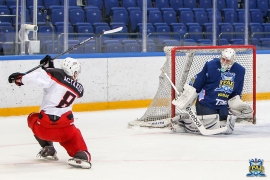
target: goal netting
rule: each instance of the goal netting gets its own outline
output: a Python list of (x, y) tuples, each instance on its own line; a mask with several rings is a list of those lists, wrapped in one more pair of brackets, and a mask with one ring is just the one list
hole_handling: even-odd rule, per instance
[[(164, 47), (164, 51), (166, 55), (166, 61), (164, 65), (161, 69), (168, 75), (173, 83), (176, 87), (178, 91), (182, 89), (184, 84), (189, 82), (195, 75), (201, 71), (205, 63), (215, 58), (220, 58), (222, 51), (227, 48), (233, 48), (236, 53), (236, 59), (235, 61), (242, 65), (246, 70), (242, 95), (242, 100), (246, 102), (254, 109), (253, 121), (255, 124), (256, 103), (256, 50), (254, 46), (248, 45), (244, 45), (240, 46), (178, 46), (176, 47), (172, 46)], [(175, 98), (176, 94), (170, 83), (162, 72), (159, 77), (159, 86), (157, 92), (152, 101), (145, 113), (141, 118), (135, 120), (128, 123), (129, 126), (143, 126), (143, 122), (155, 121), (165, 119), (172, 117), (181, 113), (185, 113), (185, 111), (177, 109), (174, 105), (171, 104), (171, 101)], [(196, 113), (195, 106), (191, 107)], [(191, 66), (187, 70), (187, 64)]]

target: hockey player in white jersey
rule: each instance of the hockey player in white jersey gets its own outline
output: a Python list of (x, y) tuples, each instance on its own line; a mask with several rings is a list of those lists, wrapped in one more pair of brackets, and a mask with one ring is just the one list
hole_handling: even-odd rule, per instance
[(72, 158), (68, 160), (68, 164), (72, 166), (87, 169), (91, 169), (91, 157), (86, 144), (79, 129), (76, 128), (74, 124), (74, 119), (72, 109), (75, 99), (82, 97), (84, 90), (82, 85), (77, 80), (81, 70), (81, 64), (75, 59), (71, 58), (67, 58), (63, 60), (61, 69), (55, 68), (51, 57), (47, 55), (40, 62), (40, 64), (44, 64), (42, 67), (43, 70), (32, 72), (28, 74), (22, 73), (14, 73), (10, 75), (8, 79), (9, 83), (14, 83), (18, 86), (27, 85), (34, 85), (42, 87), (44, 93), (42, 102), (40, 108), (40, 112), (30, 114), (27, 119), (29, 128), (33, 131), (34, 136), (42, 148), (38, 154), (38, 157), (50, 160), (58, 160), (55, 149), (52, 142), (58, 142), (65, 148), (67, 152)]

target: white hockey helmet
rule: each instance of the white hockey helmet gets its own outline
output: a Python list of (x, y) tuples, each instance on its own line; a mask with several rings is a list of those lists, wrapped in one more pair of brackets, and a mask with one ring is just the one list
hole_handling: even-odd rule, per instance
[(232, 48), (229, 48), (225, 49), (222, 51), (220, 60), (221, 64), (221, 71), (224, 72), (229, 69), (231, 68), (235, 61), (235, 52)]
[[(68, 57), (67, 58), (66, 57), (62, 63), (62, 68), (66, 74), (74, 78), (75, 79), (77, 79), (78, 75), (81, 71), (81, 66), (79, 62), (75, 59)], [(76, 71), (76, 75), (75, 73)]]

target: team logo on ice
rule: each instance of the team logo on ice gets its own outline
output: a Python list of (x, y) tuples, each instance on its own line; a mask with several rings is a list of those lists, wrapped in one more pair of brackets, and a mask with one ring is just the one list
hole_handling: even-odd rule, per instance
[(227, 72), (223, 72), (225, 73), (221, 73), (221, 78), (222, 78), (220, 82), (219, 87), (214, 90), (216, 91), (221, 91), (219, 92), (230, 93), (228, 94), (232, 93), (234, 86), (235, 73)]
[(245, 176), (250, 177), (266, 177), (266, 175), (264, 173), (263, 159), (258, 159), (257, 158), (249, 160), (249, 165), (250, 163), (249, 169), (249, 173)]

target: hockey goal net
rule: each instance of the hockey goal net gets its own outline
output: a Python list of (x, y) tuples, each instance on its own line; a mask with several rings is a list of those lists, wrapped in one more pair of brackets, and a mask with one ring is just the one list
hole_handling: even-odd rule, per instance
[[(174, 47), (172, 46), (164, 47), (164, 51), (166, 55), (166, 62), (162, 68), (164, 72), (168, 75), (173, 83), (176, 87), (178, 91), (182, 88), (184, 84), (189, 82), (195, 75), (201, 71), (205, 63), (215, 58), (220, 58), (222, 51), (226, 48), (233, 48), (236, 53), (236, 59), (235, 61), (242, 65), (246, 70), (243, 89), (242, 94), (242, 100), (246, 102), (253, 108), (254, 112), (252, 122), (255, 123), (256, 105), (256, 50), (254, 46), (248, 45), (244, 45), (240, 46), (180, 46)], [(155, 121), (173, 117), (176, 115), (185, 112), (178, 109), (170, 102), (175, 98), (176, 94), (170, 83), (163, 73), (159, 76), (159, 86), (156, 94), (150, 105), (143, 116), (136, 120), (129, 122), (129, 126), (143, 126), (141, 122), (147, 122), (151, 121), (151, 123), (155, 122)], [(192, 65), (188, 69), (187, 66), (188, 63)], [(195, 106), (191, 107), (196, 113)]]

